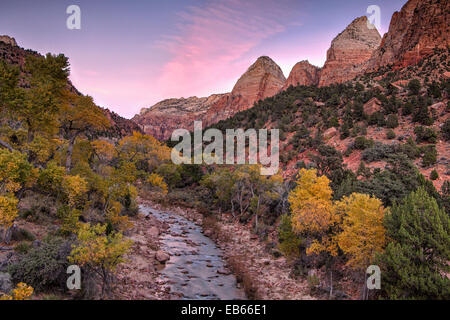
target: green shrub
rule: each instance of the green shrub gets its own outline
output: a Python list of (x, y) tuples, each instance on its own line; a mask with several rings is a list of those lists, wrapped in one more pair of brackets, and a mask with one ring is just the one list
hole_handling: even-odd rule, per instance
[(374, 142), (373, 140), (370, 140), (363, 136), (362, 136), (355, 138), (353, 146), (353, 148), (359, 150), (364, 150), (373, 146)]
[(394, 128), (398, 127), (399, 123), (398, 124), (398, 119), (397, 115), (393, 114), (391, 114), (387, 117), (386, 126), (389, 128)]
[(418, 95), (420, 91), (421, 87), (421, 84), (419, 80), (417, 79), (412, 79), (408, 84), (408, 88), (411, 94), (414, 95)]
[(26, 254), (32, 247), (30, 243), (25, 241), (23, 242), (21, 242), (14, 247), (14, 251), (15, 251), (21, 254)]
[(386, 134), (386, 138), (390, 140), (394, 139), (396, 136), (395, 132), (391, 129), (389, 130), (388, 130)]
[(443, 125), (442, 126), (441, 131), (443, 139), (447, 141), (450, 141), (450, 119), (447, 119)]
[(60, 238), (48, 238), (39, 247), (30, 249), (27, 253), (21, 256), (19, 260), (8, 267), (8, 271), (11, 275), (14, 281), (19, 282), (24, 282), (31, 286), (37, 291), (54, 288), (65, 288), (66, 273), (66, 269), (69, 264), (66, 257), (70, 255), (71, 249), (71, 243)]
[(300, 248), (302, 244), (302, 239), (295, 234), (292, 229), (291, 216), (286, 214), (281, 217), (278, 233), (279, 243), (279, 248), (282, 253), (287, 257), (292, 258), (298, 257), (300, 254)]
[(414, 128), (414, 132), (416, 136), (416, 142), (419, 143), (423, 142), (436, 143), (437, 139), (437, 133), (431, 128), (420, 126)]
[(430, 175), (430, 179), (433, 180), (433, 181), (438, 179), (439, 177), (439, 176), (438, 172), (434, 169), (431, 173)]
[(435, 147), (434, 146), (431, 148), (427, 148), (423, 156), (422, 161), (422, 166), (424, 167), (428, 167), (433, 165), (436, 164), (437, 160), (437, 151)]

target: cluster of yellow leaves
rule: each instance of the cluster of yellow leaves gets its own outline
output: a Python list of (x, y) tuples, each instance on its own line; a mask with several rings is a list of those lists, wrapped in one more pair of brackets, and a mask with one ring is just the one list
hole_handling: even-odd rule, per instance
[(340, 248), (349, 258), (348, 265), (354, 268), (363, 268), (372, 260), (377, 252), (382, 252), (385, 242), (385, 230), (383, 224), (383, 218), (386, 211), (379, 199), (364, 194), (354, 193), (348, 197), (344, 197), (341, 201), (332, 202), (332, 191), (330, 187), (328, 178), (324, 176), (318, 178), (316, 169), (302, 169), (299, 173), (300, 178), (295, 189), (289, 194), (289, 200), (292, 212), (292, 229), (298, 233), (308, 233), (317, 237), (307, 249), (307, 254), (318, 253), (326, 251), (335, 256)]
[(26, 159), (26, 155), (16, 151), (11, 152), (7, 150), (1, 149), (0, 152), (0, 193), (13, 193), (18, 191), (23, 186), (28, 186), (32, 185), (35, 181), (36, 172), (28, 162)]
[(158, 188), (161, 192), (164, 195), (168, 193), (168, 187), (166, 183), (164, 181), (163, 177), (155, 173), (153, 173), (149, 175), (147, 179), (147, 183), (154, 187)]
[(95, 154), (99, 159), (100, 161), (104, 162), (111, 161), (117, 154), (116, 150), (114, 145), (104, 140), (96, 140), (91, 143), (91, 144)]
[(62, 183), (62, 190), (66, 195), (68, 199), (68, 204), (71, 208), (75, 207), (82, 202), (82, 199), (88, 190), (88, 185), (85, 179), (78, 175), (73, 176), (64, 176)]
[(292, 222), (293, 228), (296, 232), (300, 233), (308, 231), (314, 233), (322, 233), (326, 231), (334, 221), (334, 215), (332, 201), (332, 191), (329, 186), (330, 180), (325, 176), (317, 177), (317, 170), (313, 169), (309, 170), (301, 169), (299, 173), (300, 178), (297, 182), (297, 186), (290, 194), (288, 199), (292, 210)]
[(132, 222), (130, 221), (128, 216), (121, 216), (120, 213), (122, 209), (122, 205), (120, 202), (116, 201), (110, 201), (106, 209), (106, 217), (111, 224), (121, 231), (125, 231), (130, 229), (134, 226)]
[(364, 194), (353, 193), (351, 196), (343, 198), (337, 205), (339, 209), (343, 211), (343, 218), (342, 231), (336, 236), (338, 245), (349, 258), (348, 265), (358, 268), (362, 268), (368, 265), (376, 253), (382, 253), (385, 242), (385, 229), (383, 225), (383, 220), (386, 210), (384, 209), (380, 200), (374, 197)]
[(155, 167), (159, 165), (164, 161), (169, 160), (171, 152), (169, 148), (151, 136), (142, 134), (138, 132), (134, 132), (132, 136), (128, 136), (124, 138), (119, 142), (118, 151), (120, 158), (126, 161), (136, 162), (137, 161), (146, 161), (150, 167)]
[(24, 283), (19, 283), (15, 289), (13, 290), (11, 295), (1, 295), (0, 300), (27, 300), (30, 298), (34, 291), (34, 289), (30, 286)]
[(108, 235), (105, 234), (106, 230), (106, 225), (102, 225), (98, 224), (93, 226), (89, 224), (82, 224), (79, 229), (77, 234), (78, 244), (74, 246), (70, 256), (68, 258), (71, 263), (76, 263), (82, 266), (87, 264), (95, 268), (100, 268), (110, 271), (114, 271), (118, 264), (124, 262), (123, 256), (128, 252), (132, 244), (132, 241), (123, 239), (123, 234), (114, 232)]
[(42, 135), (37, 135), (32, 142), (27, 145), (27, 150), (32, 151), (36, 158), (37, 162), (43, 163), (49, 160), (49, 159), (56, 150), (58, 146), (62, 145), (62, 140), (59, 139), (46, 137)]
[(18, 210), (17, 209), (18, 200), (14, 197), (11, 195), (9, 196), (0, 196), (0, 226), (6, 228), (7, 228), (11, 227), (17, 215)]

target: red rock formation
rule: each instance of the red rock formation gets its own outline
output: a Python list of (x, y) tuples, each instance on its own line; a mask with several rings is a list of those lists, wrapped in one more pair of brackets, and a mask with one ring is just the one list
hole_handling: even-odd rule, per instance
[(16, 40), (13, 38), (6, 35), (1, 35), (0, 38), (0, 42), (2, 42), (8, 44), (12, 46), (17, 46)]
[(375, 27), (370, 24), (366, 16), (364, 16), (354, 20), (349, 26), (332, 41), (330, 49), (327, 52), (327, 59), (320, 76), (319, 86), (326, 86), (335, 83), (341, 83), (352, 79), (363, 72), (367, 68), (366, 64), (380, 44), (381, 37)]
[(160, 140), (167, 140), (175, 129), (183, 128), (189, 130), (193, 130), (193, 122), (197, 120), (203, 120), (206, 116), (207, 112), (216, 104), (223, 104), (223, 99), (231, 94), (216, 94), (209, 97), (201, 98), (194, 97), (177, 99), (169, 99), (161, 101), (150, 108), (146, 108), (142, 109), (140, 114), (135, 116), (133, 120), (140, 125), (144, 132), (151, 135)]
[(380, 46), (374, 53), (368, 64), (368, 71), (374, 71), (381, 67), (389, 64), (393, 64), (397, 67), (402, 67), (415, 64), (423, 58), (433, 52), (433, 48), (441, 48), (445, 49), (450, 46), (449, 40), (450, 24), (450, 2), (439, 0), (409, 0), (402, 8), (400, 12), (395, 12), (392, 17), (388, 33), (384, 35)]
[(366, 103), (364, 104), (363, 109), (365, 114), (370, 115), (376, 112), (381, 110), (381, 106), (382, 106), (381, 102), (375, 97), (371, 99)]
[(293, 68), (290, 73), (288, 78), (283, 86), (282, 90), (286, 90), (290, 86), (307, 85), (305, 86), (312, 85), (317, 85), (319, 82), (320, 73), (320, 69), (315, 66), (310, 64), (306, 59), (302, 61), (297, 63)]
[(251, 107), (255, 102), (277, 94), (283, 86), (286, 80), (281, 69), (273, 60), (266, 56), (262, 56), (256, 60), (240, 78), (235, 85), (232, 91), (232, 96), (242, 96), (242, 103), (248, 107)]
[(268, 57), (263, 56), (258, 59), (240, 78), (234, 87), (231, 93), (221, 94), (215, 94), (208, 97), (201, 98), (193, 97), (186, 99), (170, 99), (162, 101), (151, 107), (142, 109), (140, 114), (135, 116), (133, 120), (140, 125), (145, 132), (161, 140), (165, 140), (170, 138), (172, 133), (175, 129), (182, 128), (189, 130), (193, 130), (193, 121), (202, 121), (204, 126), (208, 126), (217, 122), (228, 118), (239, 112), (252, 107), (254, 103), (261, 99), (265, 99), (278, 93), (286, 80), (280, 68), (273, 60)]

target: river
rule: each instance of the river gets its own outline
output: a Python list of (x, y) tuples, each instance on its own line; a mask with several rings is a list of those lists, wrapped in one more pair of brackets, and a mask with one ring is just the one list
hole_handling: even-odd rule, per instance
[(226, 264), (223, 259), (222, 251), (216, 246), (214, 242), (203, 234), (201, 227), (186, 219), (178, 215), (153, 209), (144, 205), (140, 207), (142, 213), (151, 215), (160, 221), (169, 224), (169, 229), (161, 235), (160, 240), (161, 244), (160, 249), (165, 251), (171, 255), (170, 260), (166, 262), (165, 267), (159, 271), (161, 279), (165, 281), (169, 286), (172, 293), (178, 294), (182, 299), (193, 300), (239, 300), (246, 299), (245, 292), (237, 287), (236, 277), (227, 271)]

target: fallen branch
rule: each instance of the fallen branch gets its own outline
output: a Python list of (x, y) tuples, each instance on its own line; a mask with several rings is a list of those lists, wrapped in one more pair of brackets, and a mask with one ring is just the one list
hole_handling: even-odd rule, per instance
[(1, 146), (5, 148), (7, 148), (11, 153), (13, 150), (13, 148), (7, 143), (1, 140), (0, 141), (0, 146)]

